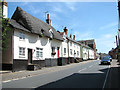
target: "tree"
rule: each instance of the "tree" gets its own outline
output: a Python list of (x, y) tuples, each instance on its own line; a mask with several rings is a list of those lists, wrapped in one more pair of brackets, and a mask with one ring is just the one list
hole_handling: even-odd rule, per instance
[[(0, 40), (0, 50), (7, 49), (9, 45), (8, 46), (9, 43), (9, 39), (10, 41), (9, 36), (9, 31), (11, 31), (10, 22), (10, 18), (4, 18), (4, 16), (2, 14), (2, 7), (0, 7), (0, 37), (1, 35)], [(1, 0), (0, 2), (1, 4)]]

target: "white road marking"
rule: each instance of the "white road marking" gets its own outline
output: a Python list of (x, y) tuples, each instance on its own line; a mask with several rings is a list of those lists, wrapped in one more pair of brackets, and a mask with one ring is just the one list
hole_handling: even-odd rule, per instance
[(104, 90), (107, 79), (109, 72), (110, 68), (110, 64), (109, 67), (109, 68), (106, 75), (105, 79), (102, 90)]
[(8, 82), (17, 80), (26, 78), (27, 77), (23, 77), (21, 78), (17, 78), (9, 80), (3, 81), (1, 82), (3, 83), (7, 83)]
[(85, 68), (78, 71), (79, 72), (80, 72), (87, 69), (88, 68)]
[(90, 67), (94, 66), (92, 65), (88, 66)]

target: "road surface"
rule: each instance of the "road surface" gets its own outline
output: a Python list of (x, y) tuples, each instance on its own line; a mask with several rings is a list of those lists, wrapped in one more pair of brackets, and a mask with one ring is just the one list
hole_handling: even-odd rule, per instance
[(34, 88), (38, 89), (43, 88), (104, 88), (106, 83), (109, 72), (110, 65), (99, 65), (100, 60), (94, 60), (91, 62), (86, 62), (88, 63), (78, 65), (78, 63), (76, 66), (65, 69), (64, 70), (56, 71), (48, 73), (35, 76), (22, 79), (12, 81), (8, 82), (2, 83), (2, 87), (5, 88)]

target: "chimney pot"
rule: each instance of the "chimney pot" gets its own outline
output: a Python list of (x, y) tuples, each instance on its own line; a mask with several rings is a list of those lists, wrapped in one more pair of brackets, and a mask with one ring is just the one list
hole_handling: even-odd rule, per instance
[(64, 29), (65, 34), (67, 35), (67, 31), (68, 31), (66, 27)]
[(73, 35), (73, 40), (75, 40), (75, 35)]
[(46, 23), (47, 23), (52, 26), (52, 20), (49, 19), (50, 15), (48, 13), (47, 16)]
[(72, 35), (70, 33), (70, 37), (72, 40)]
[(47, 14), (47, 19), (49, 19), (49, 14)]

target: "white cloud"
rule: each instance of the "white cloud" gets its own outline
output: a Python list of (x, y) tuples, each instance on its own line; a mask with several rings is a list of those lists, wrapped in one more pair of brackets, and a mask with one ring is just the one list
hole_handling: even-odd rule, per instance
[(53, 7), (53, 11), (58, 12), (63, 12), (62, 8), (58, 7)]
[(84, 40), (93, 39), (93, 33), (91, 32), (87, 32), (89, 31), (83, 33), (79, 32), (76, 32), (72, 33), (76, 36), (76, 40)]
[(67, 2), (65, 3), (68, 8), (73, 11), (77, 10), (76, 9), (75, 6), (75, 2)]
[(25, 6), (29, 4), (29, 2), (23, 2), (22, 1), (21, 6)]
[[(99, 52), (107, 53), (111, 50), (111, 49), (116, 47), (116, 44), (114, 43), (115, 41), (114, 35), (110, 34), (105, 34), (107, 35), (102, 35), (102, 36), (96, 39), (96, 45), (99, 50)], [(104, 51), (105, 52), (103, 52), (103, 51)]]
[(104, 26), (100, 27), (100, 30), (108, 29), (117, 25), (118, 25), (118, 22), (113, 22), (111, 23), (110, 23)]
[(111, 34), (106, 34), (104, 37), (108, 39), (113, 37), (113, 35)]

